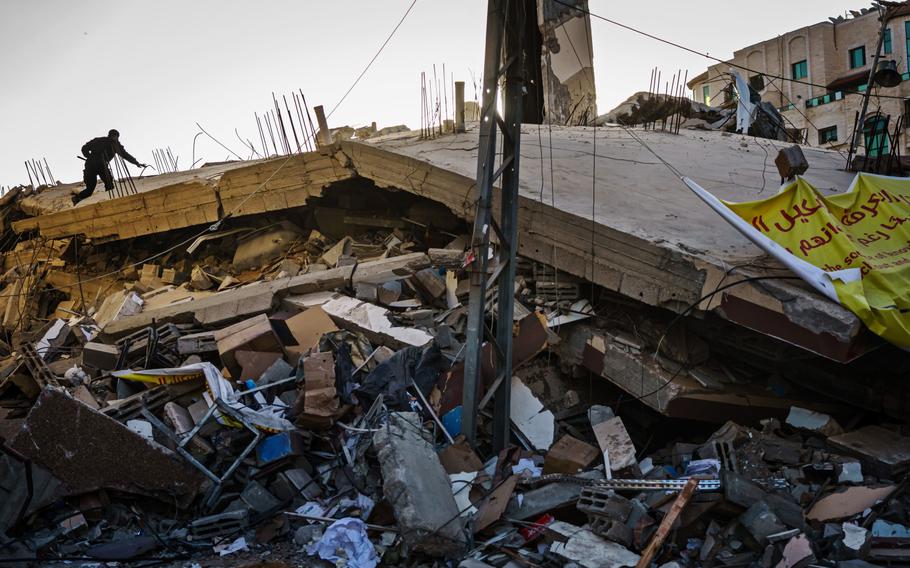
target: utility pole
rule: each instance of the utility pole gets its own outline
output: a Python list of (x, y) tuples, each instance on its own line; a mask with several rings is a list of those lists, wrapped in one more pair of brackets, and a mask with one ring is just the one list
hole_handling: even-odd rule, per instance
[[(852, 164), (853, 155), (858, 151), (865, 129), (865, 124), (867, 110), (871, 92), (874, 86), (874, 79), (880, 58), (884, 36), (888, 23), (892, 16), (893, 11), (895, 7), (903, 6), (903, 3), (897, 3), (882, 1), (880, 11), (880, 27), (876, 50), (863, 97), (862, 105), (847, 158), (846, 171), (850, 171)], [(868, 156), (869, 149), (867, 147), (866, 151)]]
[[(478, 397), (482, 383), (482, 349), (485, 336), (491, 348), (495, 379), (486, 388), (495, 391), (493, 418), (493, 449), (497, 452), (508, 445), (510, 436), (510, 405), (512, 370), (512, 343), (517, 240), (517, 216), (521, 121), (523, 113), (524, 71), (523, 34), (527, 18), (536, 18), (536, 10), (529, 14), (526, 9), (537, 4), (524, 0), (488, 0), (482, 111), (480, 123), (477, 177), (478, 198), (470, 252), (470, 289), (463, 389), (462, 432), (470, 443), (474, 445), (479, 411)], [(486, 291), (498, 284), (495, 331), (491, 332), (486, 327)], [(491, 250), (491, 231), (495, 233), (499, 244), (492, 275), (488, 273)], [(499, 223), (493, 217), (494, 183), (500, 179)], [(502, 137), (502, 154), (499, 167), (495, 170), (497, 131)], [(497, 104), (500, 80), (504, 82), (503, 113), (499, 114)]]

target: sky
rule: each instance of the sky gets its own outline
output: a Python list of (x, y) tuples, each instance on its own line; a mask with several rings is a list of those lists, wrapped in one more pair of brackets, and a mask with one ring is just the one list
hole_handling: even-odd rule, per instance
[[(258, 130), (252, 113), (270, 109), (273, 96), (302, 90), (310, 107), (323, 104), (327, 111), (335, 106), (406, 11), (412, 0), (265, 0), (242, 2), (232, 0), (152, 1), (55, 0), (0, 0), (0, 186), (28, 183), (24, 160), (46, 159), (55, 178), (68, 183), (81, 178), (82, 162), (76, 158), (83, 143), (116, 127), (121, 133), (121, 142), (141, 162), (154, 164), (152, 149), (170, 147), (182, 170), (194, 162), (226, 160), (230, 153), (203, 135), (192, 145), (198, 123), (229, 148), (247, 158), (234, 130), (258, 144)], [(486, 0), (417, 0), (416, 5), (367, 73), (329, 119), (329, 127), (404, 124), (414, 129), (420, 126), (420, 73), (442, 75), (443, 63), (449, 76), (466, 82), (466, 99), (472, 100), (483, 63)], [(647, 3), (590, 0), (590, 11), (718, 57), (727, 59), (737, 49), (869, 4), (842, 0), (766, 0), (760, 6), (743, 2), (720, 4), (715, 0), (653, 0)], [(658, 66), (665, 77), (686, 68), (691, 79), (713, 62), (592, 18), (592, 30), (598, 113), (605, 113), (636, 91), (647, 89), (651, 68)]]

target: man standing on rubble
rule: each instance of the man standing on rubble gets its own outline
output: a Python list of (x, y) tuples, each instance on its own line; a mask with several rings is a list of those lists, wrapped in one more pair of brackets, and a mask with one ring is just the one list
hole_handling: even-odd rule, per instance
[(137, 161), (132, 155), (128, 153), (119, 141), (119, 132), (115, 129), (111, 129), (106, 137), (98, 137), (89, 141), (82, 146), (81, 151), (85, 158), (84, 177), (85, 189), (72, 198), (73, 205), (88, 197), (93, 193), (97, 183), (97, 177), (100, 176), (107, 192), (113, 189), (113, 177), (108, 163), (117, 155), (140, 168), (149, 167)]

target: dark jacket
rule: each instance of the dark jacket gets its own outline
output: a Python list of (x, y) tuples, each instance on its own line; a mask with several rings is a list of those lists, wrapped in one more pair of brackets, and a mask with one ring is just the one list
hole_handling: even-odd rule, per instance
[(97, 137), (84, 144), (81, 150), (83, 155), (89, 160), (98, 160), (108, 164), (113, 158), (116, 153), (124, 159), (133, 164), (139, 166), (139, 162), (130, 154), (126, 150), (119, 142), (108, 137)]

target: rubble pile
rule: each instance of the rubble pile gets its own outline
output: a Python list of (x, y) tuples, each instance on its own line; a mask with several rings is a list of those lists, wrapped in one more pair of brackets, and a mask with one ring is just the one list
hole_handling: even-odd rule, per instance
[[(469, 291), (467, 227), (435, 204), (389, 194), (384, 201), (343, 190), (304, 210), (244, 219), (199, 237), (177, 231), (117, 243), (24, 240), (7, 248), (0, 372), (0, 560), (22, 564), (167, 562), (179, 566), (266, 561), (291, 565), (398, 566), (758, 566), (788, 568), (815, 565), (854, 567), (910, 562), (907, 485), (910, 451), (906, 425), (882, 422), (839, 405), (834, 416), (796, 405), (777, 418), (716, 424), (660, 417), (567, 357), (575, 327), (605, 328), (624, 312), (601, 309), (601, 290), (522, 258), (517, 281), (511, 411), (513, 446), (495, 453), (490, 446), (492, 404), (482, 391), (478, 443), (473, 447), (460, 435), (467, 296)], [(703, 342), (659, 325), (634, 325), (645, 344), (679, 374), (679, 360), (707, 359)]]

